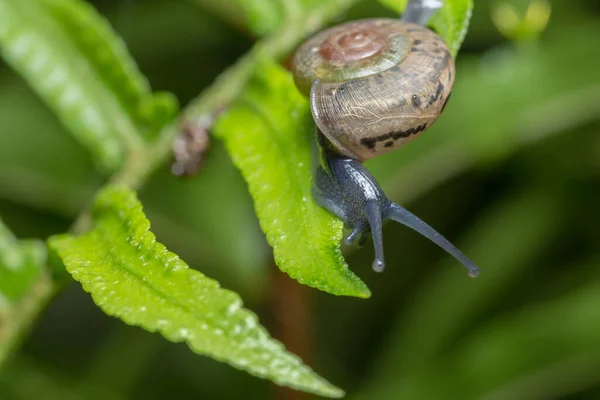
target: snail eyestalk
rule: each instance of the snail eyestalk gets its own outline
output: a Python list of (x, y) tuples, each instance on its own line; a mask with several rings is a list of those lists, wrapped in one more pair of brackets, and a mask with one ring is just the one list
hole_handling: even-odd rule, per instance
[(443, 0), (409, 0), (404, 12), (402, 16), (401, 15), (401, 20), (408, 22), (412, 22), (421, 25), (425, 25), (433, 14), (443, 6)]
[(443, 249), (464, 265), (470, 277), (477, 277), (479, 274), (479, 268), (459, 250), (440, 234), (419, 218), (404, 208), (395, 203), (390, 203), (390, 204), (385, 213), (385, 218), (393, 220), (411, 228), (427, 238)]
[(377, 201), (369, 201), (365, 206), (365, 214), (369, 222), (371, 229), (374, 247), (375, 249), (375, 259), (372, 265), (374, 271), (379, 272), (383, 272), (385, 265), (383, 248), (382, 225), (382, 214)]

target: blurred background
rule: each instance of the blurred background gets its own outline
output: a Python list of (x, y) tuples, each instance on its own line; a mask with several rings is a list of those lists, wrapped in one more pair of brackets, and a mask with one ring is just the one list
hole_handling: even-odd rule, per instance
[[(457, 59), (457, 81), (445, 114), (428, 133), (404, 148), (368, 163), (390, 197), (426, 220), (479, 264), (483, 274), (474, 280), (468, 278), (457, 262), (423, 237), (399, 225), (387, 224), (384, 233), (388, 267), (383, 275), (371, 272), (372, 247), (347, 252), (348, 265), (370, 286), (373, 296), (368, 300), (335, 297), (297, 284), (277, 269), (257, 221), (244, 183), (219, 142), (213, 141), (201, 174), (191, 179), (173, 178), (166, 164), (139, 194), (159, 240), (193, 266), (241, 295), (247, 306), (258, 313), (265, 327), (323, 376), (347, 391), (347, 399), (465, 399), (503, 400), (508, 399), (600, 399), (600, 44), (600, 3), (593, 0), (553, 0), (547, 25), (547, 3), (538, 0), (523, 23), (530, 0), (476, 0), (471, 27)], [(145, 332), (104, 315), (77, 283), (70, 284), (49, 306), (23, 346), (0, 374), (0, 399), (309, 399), (313, 396), (282, 389)], [(63, 232), (106, 179), (94, 167), (86, 150), (69, 136), (49, 110), (8, 66), (0, 63), (0, 216), (19, 237), (41, 237)], [(235, 15), (226, 18), (214, 1), (99, 0), (92, 2), (122, 36), (155, 90), (173, 91), (184, 105), (250, 48), (254, 40)], [(393, 15), (374, 1), (361, 1), (339, 19)]]

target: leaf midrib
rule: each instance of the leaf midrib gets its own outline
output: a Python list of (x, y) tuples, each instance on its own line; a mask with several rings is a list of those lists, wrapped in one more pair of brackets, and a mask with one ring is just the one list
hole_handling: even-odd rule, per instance
[[(236, 343), (235, 347), (224, 346), (222, 344), (218, 347), (227, 351), (214, 351), (214, 346), (210, 349), (205, 348), (201, 349), (194, 345), (195, 341), (192, 339), (203, 336), (197, 334), (198, 331), (194, 328), (195, 334), (194, 338), (187, 338), (182, 337), (179, 341), (187, 343), (198, 353), (208, 354), (216, 359), (233, 363), (241, 369), (248, 371), (258, 376), (271, 376), (270, 372), (265, 374), (258, 371), (252, 363), (245, 364), (238, 361), (239, 354), (244, 354), (245, 352), (241, 345), (250, 338), (243, 336), (241, 342), (230, 335), (230, 331), (219, 325), (210, 322), (213, 321), (197, 316), (196, 312), (190, 307), (182, 303), (177, 298), (172, 302), (172, 298), (153, 286), (148, 282), (137, 272), (127, 267), (127, 263), (122, 261), (112, 242), (105, 239), (112, 236), (109, 232), (108, 236), (103, 232), (96, 231), (91, 232), (102, 241), (102, 247), (109, 248), (106, 258), (110, 258), (113, 262), (109, 264), (116, 266), (121, 270), (137, 281), (139, 285), (147, 287), (150, 291), (191, 316), (196, 319), (199, 323), (208, 322), (210, 326), (223, 330), (223, 335), (219, 335), (209, 334), (207, 340), (212, 341), (224, 342), (223, 341)], [(283, 357), (287, 359), (286, 354), (281, 354), (266, 347), (259, 347), (260, 351), (270, 354), (274, 358), (278, 358)], [(280, 376), (276, 381), (301, 388), (306, 388), (309, 386), (298, 385), (294, 384), (290, 381)], [(261, 333), (266, 334), (263, 327), (256, 320), (256, 326), (251, 330), (256, 330), (259, 335)], [(241, 308), (236, 312), (241, 312), (256, 319), (256, 315), (249, 310)], [(167, 328), (162, 328), (155, 325), (157, 331), (163, 334), (167, 331), (172, 331)], [(188, 266), (183, 272), (188, 274), (191, 270)], [(129, 250), (131, 250), (131, 246), (129, 242), (125, 241)], [(303, 371), (302, 363), (296, 365)], [(143, 322), (138, 324), (144, 328), (145, 323)], [(119, 228), (122, 228), (121, 224), (117, 224)], [(226, 289), (220, 288), (223, 291), (228, 292)], [(276, 341), (272, 337), (270, 341)], [(268, 371), (272, 368), (266, 367)]]
[[(227, 331), (213, 322), (214, 320), (205, 318), (204, 316), (198, 315), (199, 310), (197, 311), (185, 304), (181, 302), (178, 298), (170, 296), (154, 286), (150, 283), (139, 273), (133, 269), (129, 268), (127, 261), (124, 261), (123, 257), (119, 257), (119, 252), (115, 251), (115, 247), (113, 241), (106, 239), (112, 236), (110, 233), (101, 232), (97, 230), (91, 233), (98, 237), (102, 242), (104, 247), (109, 249), (105, 257), (110, 259), (115, 262), (109, 264), (118, 266), (121, 270), (133, 277), (142, 286), (146, 287), (159, 297), (165, 300), (170, 304), (174, 305), (182, 310), (201, 323), (209, 323), (210, 325), (223, 330), (224, 334)], [(131, 243), (125, 240), (128, 250), (131, 251), (132, 249)], [(187, 266), (182, 272), (188, 274), (191, 270)], [(184, 338), (182, 341), (188, 342), (189, 339)], [(161, 263), (156, 258), (152, 261)], [(157, 327), (157, 330), (161, 331), (163, 330)], [(123, 228), (120, 224), (118, 228)], [(205, 297), (208, 294), (204, 293)], [(228, 334), (222, 336), (229, 336)]]
[[(275, 140), (272, 140), (283, 160), (286, 160), (285, 153), (285, 144), (281, 141), (282, 131), (278, 128), (278, 124), (271, 119), (260, 102), (245, 100), (244, 103), (251, 109), (255, 110), (258, 115), (265, 123), (269, 128), (268, 135)], [(284, 162), (285, 167), (288, 176), (293, 177), (296, 182), (292, 184), (294, 191), (300, 194), (299, 199), (303, 197), (311, 198), (310, 187), (307, 194), (302, 183), (302, 178), (299, 174), (297, 168), (290, 172), (292, 165), (288, 162)], [(308, 222), (304, 215), (310, 215), (314, 212), (309, 210), (307, 203), (300, 201), (301, 205), (301, 218), (303, 231), (308, 234), (304, 237), (310, 237), (310, 229), (308, 229)], [(308, 246), (313, 257), (318, 257), (320, 253), (313, 240), (308, 240)], [(287, 158), (288, 160), (293, 158), (293, 165), (298, 165), (299, 162), (305, 162), (297, 158), (298, 152), (292, 152), (292, 156)]]

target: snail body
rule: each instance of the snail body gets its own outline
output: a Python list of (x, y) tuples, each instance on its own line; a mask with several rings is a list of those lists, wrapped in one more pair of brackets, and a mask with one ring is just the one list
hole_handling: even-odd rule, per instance
[(451, 91), (454, 79), (454, 61), (447, 46), (440, 37), (430, 30), (414, 23), (393, 19), (367, 19), (343, 24), (321, 32), (301, 46), (294, 56), (293, 68), (295, 81), (300, 91), (310, 96), (312, 114), (318, 127), (332, 145), (340, 154), (362, 161), (387, 153), (403, 145), (431, 126), (443, 110)]
[(441, 5), (441, 1), (409, 0), (403, 19), (369, 19), (350, 22), (325, 30), (311, 38), (298, 49), (293, 60), (294, 79), (299, 90), (309, 97), (311, 112), (317, 128), (316, 143), (320, 151), (319, 160), (315, 162), (313, 196), (318, 204), (344, 221), (344, 226), (352, 231), (345, 239), (346, 244), (363, 243), (367, 233), (372, 234), (375, 251), (373, 269), (382, 272), (385, 266), (383, 250), (382, 226), (383, 220), (390, 219), (408, 226), (433, 241), (461, 262), (467, 269), (470, 276), (477, 276), (479, 271), (476, 265), (440, 234), (416, 216), (388, 199), (375, 179), (364, 166), (363, 162), (396, 149), (411, 140), (431, 126), (442, 112), (451, 93), (455, 72), (453, 58), (447, 46), (439, 36), (422, 25)]

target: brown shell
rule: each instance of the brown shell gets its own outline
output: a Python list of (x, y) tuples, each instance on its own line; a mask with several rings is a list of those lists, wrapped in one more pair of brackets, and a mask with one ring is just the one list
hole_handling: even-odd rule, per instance
[(415, 24), (394, 19), (369, 19), (346, 23), (329, 29), (320, 33), (301, 46), (294, 58), (294, 76), (299, 89), (304, 92), (310, 87), (311, 110), (316, 124), (338, 151), (347, 156), (363, 161), (391, 151), (407, 142), (431, 126), (442, 111), (451, 92), (454, 78), (454, 61), (448, 48), (441, 38), (430, 30)]

